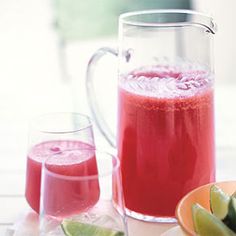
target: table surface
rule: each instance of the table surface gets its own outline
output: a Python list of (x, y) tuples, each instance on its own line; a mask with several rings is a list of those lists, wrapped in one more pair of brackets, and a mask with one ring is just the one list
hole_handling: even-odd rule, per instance
[[(22, 12), (21, 21), (16, 22), (21, 26), (19, 31), (12, 31), (10, 26), (14, 27), (15, 22), (10, 14), (4, 21), (4, 27), (7, 27), (5, 37), (1, 37), (0, 42), (0, 61), (2, 66), (0, 72), (1, 83), (0, 90), (0, 155), (1, 159), (0, 172), (0, 235), (5, 235), (6, 228), (12, 228), (16, 222), (20, 219), (28, 207), (24, 197), (25, 172), (28, 132), (28, 124), (30, 119), (35, 116), (44, 113), (58, 111), (78, 111), (84, 113), (88, 113), (88, 107), (86, 106), (84, 86), (84, 78), (85, 68), (90, 55), (98, 47), (108, 44), (113, 45), (114, 42), (106, 39), (69, 45), (64, 52), (58, 50), (55, 35), (51, 32), (47, 26), (42, 25), (32, 17), (32, 25), (26, 24), (29, 18), (25, 18)], [(235, 139), (236, 129), (236, 111), (234, 103), (236, 100), (236, 84), (225, 84), (221, 83), (216, 85), (216, 150), (217, 172), (217, 180), (225, 180), (236, 179), (235, 169), (232, 167), (236, 166), (236, 143)], [(131, 236), (149, 236), (161, 235), (161, 233), (174, 226), (169, 224), (152, 224), (129, 219), (129, 230)], [(69, 73), (67, 79), (61, 76), (63, 71), (58, 62), (63, 62), (59, 56), (58, 52), (65, 53), (67, 60)], [(100, 146), (107, 147), (107, 145), (99, 134), (95, 128), (96, 141)], [(42, 13), (42, 18), (46, 19), (45, 12), (39, 7), (37, 10)], [(16, 35), (20, 35), (16, 43), (15, 39)], [(48, 37), (41, 37), (45, 34)], [(34, 12), (29, 13), (33, 16)]]

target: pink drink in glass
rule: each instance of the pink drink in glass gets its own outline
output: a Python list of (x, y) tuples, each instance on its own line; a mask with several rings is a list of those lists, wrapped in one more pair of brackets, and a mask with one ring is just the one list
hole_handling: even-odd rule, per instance
[(43, 182), (43, 187), (41, 190), (44, 199), (43, 204), (43, 209), (45, 214), (58, 217), (71, 216), (83, 212), (96, 204), (99, 198), (100, 190), (97, 175), (98, 174), (95, 154), (95, 150), (72, 150), (59, 153), (46, 160), (44, 167)]
[[(27, 162), (26, 185), (26, 191), (25, 195), (28, 202), (32, 209), (39, 213), (39, 209), (41, 177), (42, 162), (54, 154), (59, 153), (65, 150), (80, 149), (93, 149), (93, 147), (89, 144), (74, 140), (54, 140), (40, 143), (34, 146), (30, 151), (28, 155)], [(97, 169), (96, 160), (94, 154), (88, 158), (81, 156), (81, 161), (78, 161), (78, 155), (75, 160), (70, 160), (66, 163), (59, 163), (57, 159), (55, 163), (54, 165), (50, 165), (49, 170), (51, 167), (53, 172), (67, 176), (76, 176), (93, 175), (97, 174)], [(44, 182), (48, 185), (44, 187), (50, 186), (55, 191), (59, 191), (60, 189), (60, 193), (55, 200), (49, 198), (48, 201), (54, 201), (55, 204), (62, 204), (61, 201), (71, 201), (72, 199), (68, 197), (66, 199), (67, 192), (71, 191), (75, 193), (79, 191), (80, 186), (70, 183), (64, 184), (54, 181), (48, 177), (48, 182)], [(90, 204), (94, 204), (97, 200), (99, 196), (99, 187), (94, 187), (94, 192), (91, 196), (87, 196), (88, 198), (86, 208)]]
[(150, 67), (146, 67), (135, 70), (120, 79), (119, 88), (118, 154), (121, 160), (121, 166), (125, 204), (128, 209), (134, 212), (152, 216), (163, 217), (174, 217), (176, 204), (186, 193), (200, 185), (208, 183), (215, 180), (214, 143), (214, 115), (212, 77), (209, 72), (199, 69), (189, 69), (167, 66), (154, 66)]

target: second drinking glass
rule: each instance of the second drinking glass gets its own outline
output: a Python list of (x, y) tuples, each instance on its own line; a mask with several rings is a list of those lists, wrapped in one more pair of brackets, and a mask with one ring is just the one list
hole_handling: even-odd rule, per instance
[(120, 175), (119, 160), (116, 156), (103, 152), (91, 149), (71, 149), (52, 155), (44, 161), (42, 169), (41, 197), (40, 206), (40, 236), (64, 235), (63, 231), (68, 235), (96, 235), (123, 236), (127, 235), (126, 223), (123, 205), (123, 194)]

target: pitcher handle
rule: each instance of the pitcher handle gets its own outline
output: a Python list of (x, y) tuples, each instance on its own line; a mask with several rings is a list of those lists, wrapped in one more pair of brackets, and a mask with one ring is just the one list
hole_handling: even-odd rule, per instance
[(116, 146), (116, 141), (114, 133), (112, 132), (100, 111), (96, 101), (95, 96), (93, 80), (94, 76), (93, 76), (97, 63), (101, 58), (107, 54), (111, 54), (118, 57), (118, 53), (115, 49), (107, 47), (102, 47), (95, 52), (90, 59), (88, 63), (86, 75), (86, 88), (88, 101), (91, 112), (95, 122), (98, 128), (103, 135), (111, 146), (115, 148)]

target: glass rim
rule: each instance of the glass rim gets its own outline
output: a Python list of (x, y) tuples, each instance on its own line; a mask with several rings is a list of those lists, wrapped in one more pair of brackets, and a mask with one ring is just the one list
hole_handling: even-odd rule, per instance
[[(149, 9), (151, 10), (147, 10), (128, 12), (124, 13), (119, 16), (119, 22), (122, 24), (130, 25), (130, 26), (151, 27), (177, 27), (191, 25), (196, 25), (207, 28), (210, 33), (215, 34), (217, 29), (216, 25), (211, 16), (207, 14), (198, 11), (186, 9)], [(146, 22), (143, 20), (135, 20), (129, 19), (136, 16), (142, 16), (150, 14), (160, 14), (158, 15), (165, 14), (182, 14), (194, 16), (197, 19), (193, 20), (187, 20), (178, 22), (172, 21), (174, 22)]]
[[(72, 134), (77, 132), (82, 131), (91, 127), (92, 127), (92, 123), (91, 119), (88, 115), (80, 113), (74, 112), (49, 112), (51, 113), (46, 113), (33, 117), (30, 122), (30, 128), (35, 128), (33, 129), (37, 130), (42, 133), (49, 134)], [(57, 115), (68, 115), (82, 117), (88, 122), (80, 128), (62, 131), (48, 130), (39, 127), (41, 126), (37, 124), (38, 121), (43, 118), (48, 116), (49, 117), (54, 116)]]
[(60, 179), (76, 181), (75, 180), (81, 181), (88, 180), (93, 180), (106, 177), (108, 176), (112, 176), (112, 174), (116, 172), (120, 167), (120, 162), (119, 158), (115, 155), (105, 151), (94, 149), (84, 148), (81, 149), (69, 149), (59, 152), (60, 153), (76, 150), (86, 150), (93, 151), (96, 153), (94, 154), (99, 153), (108, 156), (111, 161), (116, 160), (115, 165), (112, 166), (112, 170), (111, 171), (107, 171), (101, 174), (90, 175), (78, 176), (70, 176), (57, 173), (55, 173), (47, 168), (46, 165), (47, 160), (53, 156), (59, 154), (57, 153), (56, 153), (46, 158), (42, 163), (42, 174), (44, 172), (51, 176), (53, 176)]

